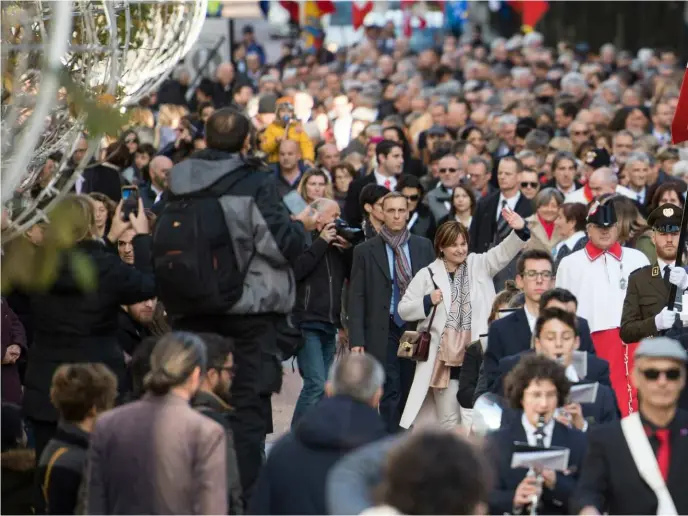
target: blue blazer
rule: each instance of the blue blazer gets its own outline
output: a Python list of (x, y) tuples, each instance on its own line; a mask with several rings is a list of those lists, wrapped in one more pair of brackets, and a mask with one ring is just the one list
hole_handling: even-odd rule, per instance
[[(521, 412), (517, 413), (498, 431), (488, 436), (488, 445), (487, 449), (493, 463), (495, 475), (495, 483), (489, 495), (489, 514), (512, 514), (513, 499), (516, 488), (527, 474), (527, 468), (517, 468), (513, 470), (510, 466), (515, 442), (527, 442), (526, 434), (521, 421)], [(541, 514), (572, 514), (569, 510), (569, 499), (575, 487), (587, 446), (587, 439), (584, 433), (577, 430), (568, 428), (560, 423), (555, 423), (551, 442), (552, 446), (562, 446), (570, 449), (569, 468), (569, 475), (557, 472), (557, 478), (554, 490), (544, 488), (542, 497), (543, 505)]]
[[(488, 335), (488, 345), (484, 357), (484, 369), (489, 389), (499, 376), (499, 361), (506, 356), (513, 355), (531, 349), (531, 343), (532, 335), (525, 312), (523, 307), (504, 318), (495, 321), (489, 326)], [(578, 327), (580, 338), (580, 350), (595, 354), (593, 343), (591, 338), (589, 325), (586, 319), (577, 316)]]

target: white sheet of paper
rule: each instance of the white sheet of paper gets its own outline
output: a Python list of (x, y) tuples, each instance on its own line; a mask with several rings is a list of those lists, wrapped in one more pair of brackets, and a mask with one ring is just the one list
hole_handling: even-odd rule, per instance
[(573, 385), (570, 390), (570, 399), (571, 403), (594, 403), (596, 400), (599, 387), (599, 382), (588, 384)]
[(516, 452), (512, 455), (511, 468), (539, 468), (550, 469), (556, 471), (565, 472), (568, 468), (570, 451), (567, 447), (562, 449), (538, 451)]
[(572, 364), (580, 380), (583, 380), (587, 375), (587, 352), (583, 351), (574, 351), (572, 357)]

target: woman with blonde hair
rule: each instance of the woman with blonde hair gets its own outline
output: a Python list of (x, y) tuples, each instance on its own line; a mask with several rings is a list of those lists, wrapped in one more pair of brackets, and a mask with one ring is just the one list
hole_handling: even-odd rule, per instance
[(158, 123), (156, 128), (154, 146), (159, 149), (162, 149), (177, 139), (176, 130), (181, 119), (189, 113), (186, 107), (167, 104), (163, 104), (159, 109)]
[(449, 221), (440, 226), (435, 235), (434, 245), (437, 258), (433, 263), (418, 272), (408, 286), (398, 307), (399, 316), (406, 322), (418, 322), (418, 331), (429, 331), (431, 335), (430, 349), (427, 361), (417, 362), (413, 382), (400, 423), (403, 428), (426, 423), (438, 423), (443, 426), (454, 426), (461, 422), (460, 409), (457, 400), (459, 380), (451, 377), (452, 369), (462, 366), (467, 346), (487, 330), (487, 322), (495, 294), (493, 279), (524, 247), (530, 235), (523, 218), (513, 211), (504, 209), (501, 216), (513, 230), (502, 242), (485, 253), (469, 253), (469, 232), (459, 221)]
[(322, 198), (333, 199), (333, 190), (330, 178), (326, 172), (318, 168), (312, 168), (305, 171), (298, 185), (297, 190), (308, 205), (317, 199)]
[(25, 377), (23, 408), (34, 429), (37, 457), (53, 436), (57, 427), (58, 415), (50, 399), (50, 382), (59, 365), (74, 362), (93, 362), (106, 364), (118, 378), (120, 387), (127, 384), (124, 356), (117, 340), (117, 323), (120, 307), (155, 297), (155, 280), (151, 264), (151, 238), (148, 234), (148, 221), (140, 201), (138, 213), (130, 215), (129, 221), (122, 220), (120, 202), (115, 212), (108, 238), (115, 242), (124, 231), (132, 227), (137, 234), (133, 240), (135, 259), (133, 267), (122, 262), (117, 254), (109, 251), (98, 238), (92, 201), (88, 196), (68, 195), (60, 202), (51, 213), (52, 224), (46, 228), (45, 240), (65, 243), (64, 225), (69, 224), (69, 236), (74, 243), (71, 248), (60, 251), (56, 257), (56, 276), (52, 286), (46, 291), (32, 293), (30, 299), (33, 321), (34, 340), (30, 347), (28, 365)]

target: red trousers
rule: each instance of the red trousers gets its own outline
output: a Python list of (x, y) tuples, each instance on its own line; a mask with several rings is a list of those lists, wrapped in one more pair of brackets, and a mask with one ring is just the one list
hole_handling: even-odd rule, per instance
[(619, 328), (614, 328), (591, 333), (591, 335), (597, 356), (609, 362), (611, 383), (616, 395), (619, 408), (623, 417), (627, 416), (630, 412), (637, 411), (637, 393), (635, 387), (631, 383), (630, 374), (633, 368), (633, 355), (638, 343), (626, 344), (621, 340)]

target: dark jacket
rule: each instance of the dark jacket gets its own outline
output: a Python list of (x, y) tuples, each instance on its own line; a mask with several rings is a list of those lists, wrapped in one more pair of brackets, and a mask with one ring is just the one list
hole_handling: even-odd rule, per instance
[(462, 408), (473, 408), (474, 402), (474, 396), (478, 382), (481, 367), (483, 360), (483, 347), (479, 339), (469, 345), (466, 349), (463, 363), (460, 369), (459, 384), (459, 388), (457, 394), (457, 400)]
[[(500, 191), (496, 191), (491, 195), (480, 200), (477, 205), (476, 210), (473, 216), (470, 228), (470, 252), (483, 253), (490, 249), (495, 242), (495, 237), (497, 230), (497, 213), (500, 195)], [(521, 194), (514, 211), (523, 217), (524, 219), (533, 214), (533, 210), (532, 203)]]
[[(363, 347), (384, 365), (387, 361), (387, 353), (390, 313), (393, 284), (388, 262), (386, 245), (379, 235), (355, 247), (349, 289), (348, 312), (348, 324), (350, 345)], [(411, 234), (408, 242), (413, 276), (434, 261), (434, 252), (432, 243), (428, 240)]]
[(238, 515), (244, 514), (245, 503), (243, 498), (233, 434), (230, 424), (230, 419), (232, 410), (230, 406), (217, 396), (212, 393), (205, 391), (199, 391), (191, 401), (191, 406), (221, 425), (225, 430), (228, 492), (229, 514)]
[[(410, 230), (411, 233), (418, 236), (424, 237), (433, 242), (436, 230), (439, 225), (429, 209), (429, 208), (424, 205), (419, 203), (419, 204), (415, 212), (418, 216)], [(408, 216), (413, 217), (413, 213)]]
[[(487, 376), (488, 388), (490, 388), (499, 376), (499, 361), (506, 356), (513, 355), (531, 349), (532, 335), (524, 308), (520, 308), (506, 317), (495, 321), (490, 326), (488, 332), (488, 340), (490, 344), (485, 351), (484, 362), (485, 372)], [(586, 319), (577, 316), (578, 327), (580, 338), (580, 350), (593, 354), (595, 353), (590, 333), (589, 325)]]
[[(657, 497), (640, 475), (631, 454), (621, 428), (620, 422), (614, 422), (609, 424), (597, 426), (589, 431), (589, 444), (576, 492), (574, 494), (571, 514), (577, 514), (584, 506), (595, 506), (600, 513), (605, 512), (609, 514), (657, 514)], [(668, 479), (666, 483), (678, 514), (688, 514), (688, 490), (685, 485), (688, 474), (688, 431), (688, 412), (679, 409), (670, 425), (670, 463)]]
[(351, 266), (352, 249), (342, 250), (331, 245), (318, 236), (318, 232), (312, 232), (313, 244), (299, 257), (293, 263), (294, 276), (297, 282), (297, 299), (294, 312), (297, 322), (322, 322), (341, 327), (341, 302), (344, 283), (349, 274)]
[(302, 224), (291, 220), (289, 213), (278, 195), (273, 173), (256, 160), (248, 160), (241, 155), (208, 149), (196, 153), (190, 158), (174, 166), (169, 174), (169, 190), (172, 196), (180, 196), (205, 190), (213, 187), (224, 192), (219, 198), (234, 246), (234, 250), (238, 263), (248, 264), (243, 293), (240, 299), (229, 311), (233, 314), (291, 313), (295, 299), (295, 283), (290, 263), (302, 253), (305, 247), (306, 233)]
[[(0, 324), (1, 338), (1, 344), (0, 359), (4, 359), (8, 347), (15, 344), (20, 346), (23, 355), (25, 356), (27, 351), (27, 346), (26, 335), (23, 326), (18, 317), (10, 307), (6, 299), (2, 297), (1, 308), (2, 323)], [(0, 371), (1, 377), (1, 387), (2, 401), (21, 405), (22, 396), (20, 376), (17, 362), (10, 364), (3, 364)]]
[[(514, 448), (514, 442), (527, 442), (526, 434), (522, 424), (520, 414), (516, 417), (510, 418), (509, 423), (488, 438), (490, 454), (493, 460), (496, 477), (496, 481), (489, 495), (489, 514), (511, 514), (513, 507), (513, 499), (516, 488), (526, 475), (527, 468), (511, 468), (511, 461)], [(541, 514), (573, 514), (569, 509), (569, 500), (577, 481), (587, 446), (586, 435), (582, 432), (567, 427), (559, 423), (555, 423), (551, 441), (551, 445), (569, 448), (570, 452), (569, 463), (570, 474), (566, 475), (557, 471), (554, 490), (544, 488), (542, 498), (543, 508), (537, 511)]]
[(342, 213), (343, 217), (350, 225), (360, 227), (363, 219), (363, 213), (360, 204), (360, 196), (361, 192), (365, 186), (376, 183), (375, 174), (372, 172), (365, 176), (355, 180), (350, 184), (346, 200), (345, 207)]
[(132, 318), (129, 314), (120, 308), (118, 315), (118, 323), (117, 338), (121, 349), (129, 355), (132, 356), (135, 350), (142, 340), (153, 335), (148, 328)]
[(327, 514), (325, 495), (326, 482), (328, 473), (338, 460), (356, 448), (381, 438), (385, 435), (383, 423), (377, 411), (369, 406), (345, 396), (338, 396), (331, 398), (325, 398), (306, 412), (293, 432), (288, 433), (273, 446), (261, 473), (249, 507), (249, 514)]
[(74, 424), (60, 423), (54, 436), (48, 443), (39, 460), (34, 491), (35, 514), (74, 514), (78, 499), (79, 490), (84, 472), (90, 436)]
[[(580, 380), (586, 383), (599, 382), (600, 384), (611, 388), (609, 365), (608, 361), (598, 357), (586, 352), (587, 362), (586, 378)], [(488, 384), (488, 389), (495, 394), (503, 395), (503, 381), (505, 377), (518, 363), (522, 357), (534, 353), (534, 350), (529, 349), (522, 352), (504, 357), (499, 362), (497, 377), (492, 382)], [(487, 382), (490, 382), (490, 377)]]
[(23, 407), (28, 417), (43, 421), (57, 421), (57, 413), (50, 401), (49, 393), (53, 374), (61, 364), (75, 362), (103, 362), (116, 374), (121, 385), (126, 385), (126, 379), (123, 354), (117, 339), (119, 306), (137, 303), (155, 296), (155, 281), (151, 265), (151, 236), (139, 235), (133, 239), (135, 262), (133, 267), (122, 262), (118, 255), (111, 252), (98, 241), (89, 240), (78, 243), (78, 249), (90, 258), (97, 280), (97, 288), (89, 293), (84, 293), (75, 279), (69, 265), (69, 255), (65, 252), (57, 280), (48, 292), (34, 294), (31, 299), (34, 321), (34, 342), (29, 352), (29, 361), (26, 374)]
[(1, 499), (2, 515), (26, 515), (32, 513), (33, 503), (32, 499), (34, 486), (35, 472), (35, 450), (19, 448), (1, 452), (0, 458), (2, 479), (1, 484)]
[(276, 182), (277, 190), (279, 197), (282, 198), (291, 191), (296, 189), (300, 181), (303, 174), (307, 168), (303, 161), (299, 159), (298, 166), (300, 173), (299, 177), (297, 179), (293, 184), (289, 184), (282, 176), (280, 172), (280, 164), (276, 163), (271, 165), (271, 169), (274, 174)]
[(81, 193), (86, 194), (94, 192), (98, 192), (107, 196), (117, 204), (121, 199), (121, 187), (127, 183), (123, 179), (118, 168), (108, 163), (103, 163), (91, 166), (84, 170), (83, 174), (84, 182), (82, 186)]

